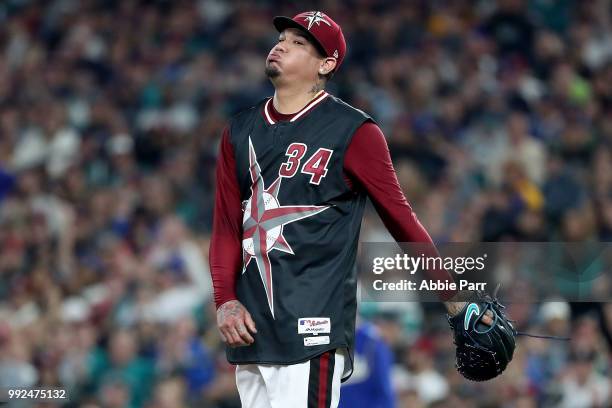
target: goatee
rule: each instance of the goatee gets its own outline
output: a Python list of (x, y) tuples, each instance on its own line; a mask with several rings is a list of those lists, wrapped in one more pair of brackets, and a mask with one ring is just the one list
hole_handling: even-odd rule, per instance
[(277, 77), (280, 75), (280, 71), (277, 68), (270, 65), (267, 65), (265, 68), (265, 73), (268, 78), (272, 79)]

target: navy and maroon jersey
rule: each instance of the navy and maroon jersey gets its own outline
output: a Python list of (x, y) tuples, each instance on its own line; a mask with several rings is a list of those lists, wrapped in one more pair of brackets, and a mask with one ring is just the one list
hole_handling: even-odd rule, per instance
[(356, 280), (354, 268), (359, 233), (366, 195), (353, 192), (344, 180), (343, 159), (352, 135), (370, 117), (329, 94), (323, 93), (322, 98), (308, 114), (285, 122), (270, 123), (260, 114), (266, 101), (236, 116), (230, 123), (230, 141), (234, 150), (237, 177), (243, 203), (242, 243), (243, 251), (243, 267), (236, 285), (237, 296), (251, 314), (258, 329), (254, 345), (228, 349), (228, 360), (233, 363), (258, 363), (289, 364), (305, 361), (327, 350), (352, 346), (356, 308)]
[[(210, 260), (217, 307), (231, 299), (239, 299), (252, 315), (258, 330), (253, 345), (226, 349), (230, 363), (290, 364), (305, 361), (330, 349), (347, 348), (352, 354), (356, 308), (356, 279), (354, 267), (359, 233), (366, 196), (370, 197), (386, 226), (397, 241), (432, 242), (430, 237), (419, 222), (400, 189), (383, 133), (368, 115), (324, 91), (297, 114), (283, 115), (275, 111), (270, 98), (235, 116), (225, 130), (221, 145), (217, 173), (217, 191)], [(349, 358), (348, 369), (353, 368)]]

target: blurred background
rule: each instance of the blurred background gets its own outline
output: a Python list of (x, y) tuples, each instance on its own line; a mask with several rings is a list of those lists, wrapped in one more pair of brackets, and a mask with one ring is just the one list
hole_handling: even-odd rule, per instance
[[(372, 114), (385, 133), (405, 195), (436, 242), (517, 241), (610, 241), (612, 237), (612, 6), (607, 0), (392, 1), (388, 0), (269, 1), (5, 0), (0, 3), (0, 387), (53, 386), (67, 388), (71, 407), (239, 407), (232, 365), (227, 364), (216, 328), (207, 256), (212, 219), (215, 159), (223, 126), (229, 117), (274, 92), (264, 74), (265, 57), (277, 38), (271, 17), (321, 9), (341, 24), (348, 41), (348, 57), (327, 91)], [(521, 338), (514, 360), (502, 377), (482, 385), (465, 381), (455, 372), (451, 335), (439, 304), (361, 304), (355, 376), (343, 390), (343, 407), (610, 407), (612, 304), (531, 301), (526, 287), (521, 300), (508, 308), (520, 329), (573, 337), (570, 343)], [(384, 241), (390, 238), (371, 208), (363, 222), (362, 241)]]

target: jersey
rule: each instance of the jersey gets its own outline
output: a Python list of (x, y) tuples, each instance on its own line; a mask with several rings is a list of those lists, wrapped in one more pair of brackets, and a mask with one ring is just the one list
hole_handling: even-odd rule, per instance
[(343, 171), (344, 156), (353, 134), (363, 123), (372, 120), (367, 114), (326, 93), (325, 98), (309, 112), (288, 122), (269, 123), (263, 119), (262, 110), (268, 99), (232, 118), (229, 124), (231, 144), (235, 154), (236, 170), (243, 208), (242, 242), (243, 266), (236, 284), (236, 295), (251, 314), (258, 330), (254, 343), (248, 346), (227, 349), (228, 362), (236, 364), (293, 364), (308, 360), (329, 350), (341, 348), (353, 349), (356, 309), (356, 272), (354, 267), (359, 234), (365, 203), (365, 193), (353, 190), (346, 183)]

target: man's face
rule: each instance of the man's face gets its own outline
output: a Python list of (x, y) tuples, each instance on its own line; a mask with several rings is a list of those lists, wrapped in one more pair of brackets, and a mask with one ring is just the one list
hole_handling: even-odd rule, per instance
[(277, 83), (281, 81), (285, 83), (296, 82), (313, 82), (317, 80), (321, 63), (324, 59), (314, 45), (297, 29), (289, 28), (280, 33), (278, 42), (271, 50), (266, 60), (266, 74), (273, 82)]

